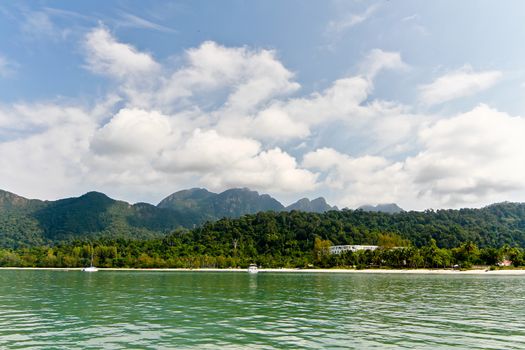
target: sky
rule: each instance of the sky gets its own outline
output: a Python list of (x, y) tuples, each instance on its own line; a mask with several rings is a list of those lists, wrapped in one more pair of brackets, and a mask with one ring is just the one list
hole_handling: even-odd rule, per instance
[(503, 201), (525, 202), (525, 1), (291, 1), (270, 0), (240, 1), (94, 1), (21, 1), (0, 3), (0, 188), (29, 198), (52, 199), (75, 196), (94, 190), (131, 202), (155, 203), (176, 190), (200, 186), (216, 192), (242, 186), (271, 195), (287, 205), (302, 197), (325, 197), (330, 204), (353, 209), (363, 204), (396, 203), (406, 210), (477, 207)]

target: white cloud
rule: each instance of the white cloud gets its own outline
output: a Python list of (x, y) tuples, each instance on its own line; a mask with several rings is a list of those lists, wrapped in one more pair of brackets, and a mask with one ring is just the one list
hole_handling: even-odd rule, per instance
[[(289, 140), (307, 137), (311, 134), (311, 127), (335, 120), (343, 120), (351, 123), (377, 113), (375, 101), (369, 106), (360, 105), (368, 98), (373, 88), (372, 78), (382, 69), (403, 69), (407, 67), (397, 52), (386, 52), (378, 49), (370, 51), (361, 67), (367, 78), (358, 76), (339, 79), (323, 91), (306, 97), (286, 99), (288, 95), (299, 88), (299, 84), (293, 81), (294, 74), (285, 68), (276, 57), (275, 52), (267, 50), (253, 50), (246, 48), (228, 48), (212, 42), (205, 42), (198, 47), (186, 50), (181, 66), (171, 71), (168, 64), (158, 70), (161, 74), (144, 76), (137, 84), (127, 82), (119, 86), (126, 97), (126, 106), (158, 110), (166, 114), (180, 113), (180, 111), (192, 109), (199, 115), (199, 121), (194, 123), (194, 127), (217, 129), (222, 135), (250, 137), (263, 141), (285, 142)], [(106, 45), (133, 55), (144, 55), (128, 45), (119, 43), (103, 28), (98, 28), (87, 36), (101, 36)], [(99, 57), (105, 55), (97, 54), (93, 64), (97, 71), (112, 71), (114, 66), (123, 69), (127, 66), (116, 64), (117, 59), (109, 60), (110, 64), (100, 66)], [(159, 65), (148, 59), (147, 67)], [(117, 77), (127, 75), (127, 71), (113, 74)], [(114, 52), (112, 48), (100, 52)], [(382, 108), (391, 113), (392, 108)]]
[(0, 177), (4, 189), (15, 189), (22, 195), (26, 194), (31, 197), (50, 199), (70, 195), (86, 188), (83, 180), (86, 169), (82, 163), (82, 158), (88, 150), (90, 138), (96, 126), (95, 121), (91, 114), (92, 110), (83, 109), (75, 106), (41, 105), (18, 105), (14, 108), (3, 108), (1, 113), (0, 138), (0, 166)]
[(214, 172), (220, 169), (233, 167), (240, 161), (255, 156), (259, 153), (261, 145), (256, 141), (246, 138), (236, 138), (221, 136), (215, 130), (203, 131), (196, 129), (187, 140), (174, 149), (163, 152), (160, 164), (162, 168), (169, 172), (184, 172), (188, 171), (199, 172)]
[(218, 128), (225, 133), (250, 136), (262, 140), (285, 141), (307, 137), (311, 134), (311, 128), (321, 124), (326, 124), (338, 120), (344, 120), (350, 123), (366, 117), (368, 109), (360, 105), (367, 97), (372, 87), (370, 81), (361, 77), (350, 77), (337, 80), (329, 87), (320, 93), (316, 92), (308, 96), (299, 98), (283, 99), (273, 101), (265, 108), (253, 115), (234, 112), (219, 111)]
[(154, 30), (162, 32), (171, 33), (177, 33), (177, 31), (171, 28), (153, 22), (146, 19), (130, 13), (121, 12), (121, 19), (117, 20), (117, 26), (124, 27), (129, 27), (145, 29)]
[(207, 173), (203, 178), (203, 183), (208, 185), (211, 188), (221, 189), (235, 187), (247, 187), (272, 193), (284, 194), (287, 193), (302, 193), (314, 190), (317, 185), (316, 180), (318, 175), (305, 169), (299, 168), (294, 158), (289, 155), (278, 148), (275, 148), (270, 150), (261, 152), (254, 157), (243, 159), (237, 163), (235, 167), (229, 168), (225, 168), (220, 172)]
[(138, 77), (155, 73), (160, 68), (157, 62), (147, 53), (140, 52), (132, 46), (118, 42), (109, 32), (105, 27), (98, 27), (91, 31), (86, 36), (85, 45), (87, 56), (87, 67), (94, 72), (99, 74), (108, 75), (120, 79), (128, 79)]
[(372, 80), (381, 70), (387, 69), (400, 70), (406, 70), (409, 66), (405, 63), (404, 63), (399, 52), (390, 52), (384, 51), (380, 49), (373, 49), (367, 56), (364, 61), (361, 68), (365, 76)]
[(255, 189), (280, 193), (308, 191), (315, 187), (316, 175), (306, 170), (298, 168), (295, 159), (278, 148), (262, 151), (260, 143), (252, 139), (227, 137), (219, 134), (213, 130), (206, 131), (196, 130), (188, 139), (175, 148), (165, 150), (156, 165), (161, 170), (168, 173), (193, 172), (199, 176), (202, 184), (212, 189), (222, 190), (232, 187), (249, 187)]
[(401, 19), (402, 22), (405, 22), (418, 20), (420, 19), (420, 15), (418, 14), (411, 14), (413, 15), (406, 16)]
[[(76, 194), (83, 190), (97, 189), (135, 199), (157, 199), (172, 191), (188, 186), (204, 186), (214, 190), (245, 186), (289, 198), (310, 193), (327, 195), (334, 204), (353, 207), (366, 203), (395, 202), (407, 208), (418, 208), (484, 204), (490, 201), (515, 198), (525, 191), (525, 161), (523, 154), (524, 118), (511, 116), (482, 105), (470, 112), (452, 116), (418, 115), (410, 106), (374, 99), (374, 78), (383, 69), (403, 70), (407, 67), (399, 53), (373, 50), (365, 57), (359, 72), (333, 81), (325, 89), (308, 94), (294, 95), (300, 87), (291, 71), (285, 67), (272, 50), (228, 47), (209, 41), (189, 50), (175, 63), (158, 63), (151, 55), (119, 41), (103, 26), (88, 32), (84, 42), (87, 66), (91, 71), (113, 79), (116, 89), (108, 98), (89, 107), (76, 106), (59, 101), (33, 104), (20, 103), (0, 108), (0, 178), (8, 189), (24, 188), (33, 196), (45, 198)], [(440, 78), (420, 91), (426, 102), (432, 104), (485, 88), (496, 82), (502, 74), (496, 71), (476, 72), (467, 67)], [(448, 89), (452, 96), (435, 92)]]
[(0, 106), (0, 132), (7, 136), (11, 133), (22, 135), (35, 134), (51, 129), (58, 125), (81, 123), (89, 119), (94, 121), (99, 113), (104, 113), (101, 111), (88, 116), (89, 111), (81, 107), (72, 105), (63, 105), (55, 103), (37, 103), (33, 104), (19, 103), (11, 106)]
[(427, 105), (435, 105), (455, 99), (473, 95), (479, 92), (487, 89), (494, 85), (502, 77), (502, 72), (494, 70), (490, 71), (474, 71), (471, 66), (466, 66), (458, 70), (450, 72), (438, 78), (428, 85), (423, 85), (419, 87), (420, 93), (420, 100)]
[(323, 181), (324, 185), (338, 192), (334, 199), (341, 206), (355, 207), (373, 202), (380, 203), (386, 203), (395, 202), (405, 198), (408, 185), (406, 175), (402, 170), (402, 163), (389, 161), (383, 157), (373, 156), (352, 157), (329, 148), (323, 148), (306, 154), (303, 159), (302, 165), (309, 169), (317, 169), (323, 171), (326, 175)]
[(275, 56), (275, 52), (267, 50), (250, 50), (246, 48), (228, 48), (210, 41), (202, 43), (198, 48), (187, 50), (185, 57), (187, 63), (182, 68), (175, 71), (165, 82), (158, 92), (161, 105), (166, 106), (181, 98), (197, 97), (203, 93), (210, 95), (217, 90), (227, 90), (226, 99), (223, 103), (228, 112), (235, 111), (249, 111), (253, 108), (273, 97), (294, 92), (299, 88), (299, 84), (292, 81), (294, 75), (284, 67)]
[(306, 154), (303, 159), (302, 166), (308, 169), (320, 170), (325, 176), (322, 181), (323, 185), (336, 191), (334, 198), (338, 205), (354, 207), (367, 203), (396, 202), (411, 208), (474, 206), (505, 200), (517, 200), (525, 194), (525, 154), (520, 150), (525, 149), (525, 118), (512, 116), (481, 105), (471, 111), (449, 118), (439, 120), (425, 127), (419, 132), (418, 139), (420, 151), (415, 155), (396, 161), (380, 156), (370, 156), (352, 157), (329, 148), (322, 148)]
[(438, 199), (441, 205), (447, 205), (461, 203), (481, 203), (489, 198), (502, 199), (510, 195), (512, 191), (518, 192), (525, 190), (525, 155), (521, 150), (525, 149), (525, 119), (521, 117), (514, 117), (490, 108), (485, 105), (481, 105), (471, 111), (449, 119), (441, 120), (421, 132), (420, 137), (423, 149), (417, 156), (407, 159), (406, 164), (407, 169), (413, 176), (413, 180), (420, 188), (421, 195), (427, 195)]
[(378, 4), (373, 4), (367, 8), (364, 12), (360, 13), (347, 13), (342, 17), (336, 20), (331, 21), (328, 23), (327, 32), (339, 33), (344, 31), (355, 26), (364, 22), (370, 18), (380, 7)]
[(283, 110), (270, 107), (258, 113), (249, 126), (253, 136), (257, 138), (276, 140), (283, 139), (285, 140), (299, 138), (299, 139), (307, 137), (310, 134), (309, 125), (299, 120), (294, 120)]
[[(403, 64), (399, 54), (375, 50), (368, 56), (370, 77), (352, 76), (339, 79), (324, 90), (304, 97), (290, 97), (299, 87), (292, 73), (279, 61), (274, 51), (261, 49), (229, 48), (210, 41), (187, 51), (179, 66), (161, 65), (150, 55), (118, 41), (105, 27), (97, 27), (86, 35), (84, 45), (88, 67), (91, 71), (115, 79), (118, 95), (94, 106), (88, 129), (83, 123), (75, 124), (75, 111), (59, 104), (41, 106), (35, 110), (26, 105), (14, 106), (5, 113), (0, 108), (0, 124), (8, 125), (16, 137), (33, 132), (41, 138), (58, 132), (57, 125), (67, 123), (84, 136), (73, 138), (80, 143), (71, 149), (78, 150), (74, 167), (68, 162), (54, 168), (78, 171), (83, 175), (71, 180), (71, 184), (82, 182), (100, 189), (125, 192), (132, 188), (135, 196), (140, 192), (162, 192), (165, 185), (172, 183), (205, 186), (215, 190), (243, 186), (266, 192), (286, 194), (313, 191), (318, 188), (318, 173), (304, 168), (280, 146), (294, 140), (307, 141), (315, 127), (341, 121), (353, 128), (362, 127), (390, 113), (402, 118), (403, 112), (397, 105), (375, 101), (364, 104), (373, 88), (372, 77), (382, 68), (400, 68)], [(20, 142), (20, 150), (29, 150)], [(121, 109), (112, 111), (117, 102)], [(14, 110), (18, 118), (11, 118)]]
[(320, 93), (314, 93), (308, 97), (293, 99), (283, 105), (283, 109), (294, 119), (301, 120), (310, 124), (316, 124), (336, 119), (345, 119), (350, 117), (357, 113), (360, 108), (360, 104), (365, 101), (372, 88), (371, 82), (361, 77), (350, 77), (337, 80), (328, 88)]
[(96, 154), (116, 156), (130, 154), (146, 155), (151, 156), (159, 152), (170, 143), (174, 143), (177, 139), (177, 134), (172, 129), (170, 119), (156, 111), (146, 111), (138, 109), (125, 109), (120, 110), (110, 121), (96, 132), (90, 145)]

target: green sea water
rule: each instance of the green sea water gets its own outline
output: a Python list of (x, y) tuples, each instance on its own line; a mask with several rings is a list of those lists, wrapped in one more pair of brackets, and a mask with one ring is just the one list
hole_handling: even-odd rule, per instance
[(0, 349), (36, 348), (41, 349), (177, 349), (181, 348), (212, 349), (352, 348), (359, 349), (373, 348), (386, 349), (408, 348), (421, 349), (451, 348), (478, 349), (525, 349), (525, 276), (390, 275), (366, 274), (310, 274), (261, 273), (254, 275), (243, 273), (169, 272), (136, 272), (102, 271), (92, 274), (75, 271), (36, 271), (0, 270)]

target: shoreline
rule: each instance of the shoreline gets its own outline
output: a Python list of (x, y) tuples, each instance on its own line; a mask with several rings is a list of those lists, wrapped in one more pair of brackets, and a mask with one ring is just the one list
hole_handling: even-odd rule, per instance
[[(282, 268), (259, 268), (258, 273), (305, 273), (310, 274), (314, 273), (349, 274), (410, 274), (433, 275), (525, 275), (525, 269), (511, 269), (497, 270), (475, 269), (461, 271), (449, 269), (363, 269), (359, 270), (353, 269), (304, 269)], [(248, 269), (228, 268), (224, 269), (218, 268), (123, 268), (98, 268), (98, 271), (119, 271), (130, 272), (134, 271), (141, 272), (145, 271), (156, 272), (218, 272), (241, 273), (246, 273)], [(64, 268), (42, 267), (0, 267), (0, 270), (30, 270), (69, 271), (80, 271), (84, 268)]]

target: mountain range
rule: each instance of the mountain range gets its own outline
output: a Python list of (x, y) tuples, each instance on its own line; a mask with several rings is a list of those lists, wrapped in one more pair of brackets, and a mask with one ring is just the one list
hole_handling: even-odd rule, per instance
[(177, 237), (182, 237), (176, 230), (183, 228), (192, 229), (200, 226), (198, 230), (191, 230), (195, 242), (202, 238), (201, 233), (207, 230), (210, 237), (221, 239), (222, 235), (232, 235), (231, 231), (249, 233), (255, 239), (272, 239), (281, 235), (297, 235), (299, 240), (315, 235), (328, 238), (334, 244), (368, 244), (383, 233), (393, 233), (409, 240), (417, 246), (428, 245), (433, 238), (443, 247), (455, 247), (464, 242), (474, 242), (481, 246), (498, 247), (504, 244), (525, 246), (525, 203), (498, 203), (479, 209), (448, 209), (406, 212), (394, 204), (361, 207), (357, 210), (340, 210), (327, 204), (323, 198), (311, 200), (304, 198), (286, 207), (268, 195), (245, 189), (229, 189), (221, 193), (214, 193), (204, 189), (190, 189), (177, 192), (165, 198), (157, 205), (142, 203), (133, 204), (113, 199), (100, 192), (89, 192), (81, 196), (50, 201), (28, 199), (6, 191), (0, 191), (0, 248), (17, 248), (55, 244), (65, 241), (93, 239), (104, 240), (166, 238), (168, 233), (175, 232)]
[(161, 235), (180, 227), (193, 228), (207, 221), (215, 221), (223, 217), (236, 218), (246, 214), (268, 211), (282, 212), (294, 210), (319, 213), (338, 209), (327, 204), (324, 198), (311, 199), (304, 198), (286, 207), (271, 196), (244, 188), (230, 189), (220, 193), (214, 193), (200, 187), (176, 192), (163, 199), (158, 205), (143, 203), (130, 204), (126, 202), (113, 199), (102, 193), (96, 192), (89, 192), (81, 196), (53, 201), (45, 201), (25, 198), (9, 192), (0, 190), (0, 247), (14, 247), (46, 244), (63, 240), (95, 236), (117, 238), (149, 238)]

